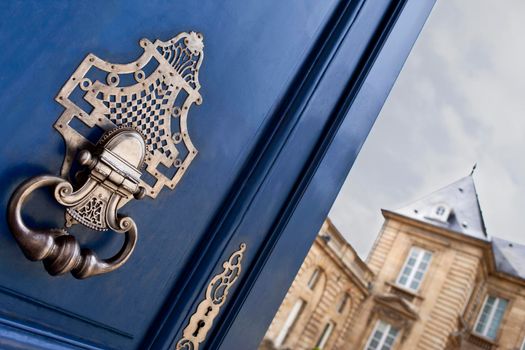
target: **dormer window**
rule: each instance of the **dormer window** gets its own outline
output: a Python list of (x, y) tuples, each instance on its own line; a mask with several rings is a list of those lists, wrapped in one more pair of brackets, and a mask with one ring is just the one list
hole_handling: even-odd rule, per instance
[(428, 216), (429, 220), (430, 219), (436, 220), (444, 223), (448, 222), (448, 220), (452, 211), (450, 207), (446, 204), (442, 203), (435, 205)]

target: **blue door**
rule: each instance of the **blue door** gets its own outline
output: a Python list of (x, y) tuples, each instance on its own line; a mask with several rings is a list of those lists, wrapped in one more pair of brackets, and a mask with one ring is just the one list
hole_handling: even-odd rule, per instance
[[(87, 179), (72, 179), (82, 147), (91, 148), (116, 129), (139, 129), (146, 145), (144, 177), (143, 199), (118, 204), (119, 213), (134, 219), (138, 238), (126, 262), (112, 271), (91, 277), (77, 268), (77, 279), (69, 274), (50, 276), (42, 264), (25, 258), (5, 219), (0, 223), (0, 349), (256, 349), (361, 147), (433, 4), (433, 0), (386, 0), (192, 1), (4, 1), (0, 6), (0, 142), (1, 211), (7, 212), (9, 199), (22, 182), (39, 175), (62, 176), (79, 188)], [(122, 234), (96, 230), (97, 220), (85, 222), (86, 203), (65, 211), (48, 188), (34, 191), (24, 207), (22, 218), (27, 226), (50, 229), (66, 227), (82, 248), (89, 248), (102, 258), (110, 257), (128, 243)], [(161, 82), (147, 93), (160, 64), (173, 61), (174, 51), (186, 49), (197, 58), (188, 76), (180, 60), (173, 77), (184, 80), (170, 85), (174, 89), (184, 86), (167, 108), (159, 94), (167, 94)], [(145, 81), (144, 95), (132, 97), (131, 113), (109, 96), (123, 96), (128, 77), (136, 85)], [(111, 110), (104, 118), (90, 120), (99, 107)], [(112, 72), (112, 66), (134, 73), (132, 78)], [(102, 69), (87, 80), (92, 63)], [(153, 168), (147, 155), (159, 155)], [(153, 95), (159, 101), (142, 103)], [(169, 114), (166, 120), (155, 108)], [(158, 75), (171, 79), (165, 70)], [(171, 128), (161, 130), (170, 119)], [(157, 66), (148, 66), (157, 56)]]

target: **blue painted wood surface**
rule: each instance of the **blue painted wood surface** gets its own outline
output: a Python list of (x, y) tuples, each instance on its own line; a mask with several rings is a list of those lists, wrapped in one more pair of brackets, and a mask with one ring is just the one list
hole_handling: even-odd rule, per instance
[[(136, 59), (142, 51), (137, 42), (142, 38), (167, 40), (182, 31), (197, 30), (205, 35), (205, 56), (200, 75), (204, 103), (189, 112), (189, 132), (200, 153), (175, 191), (164, 190), (155, 201), (148, 199), (126, 205), (125, 210), (139, 225), (139, 243), (130, 261), (117, 272), (83, 281), (66, 276), (55, 278), (47, 275), (40, 264), (25, 260), (7, 229), (5, 221), (0, 222), (0, 344), (6, 348), (55, 348), (166, 349), (173, 346), (200, 300), (211, 277), (221, 270), (221, 263), (243, 242), (248, 243), (243, 273), (202, 348), (255, 349), (285, 293), (352, 164), (433, 4), (433, 0), (377, 1), (296, 0), (292, 1), (137, 1), (44, 2), (40, 1), (4, 2), (0, 5), (0, 113), (2, 117), (0, 157), (1, 211), (15, 187), (27, 177), (45, 173), (58, 174), (63, 155), (63, 141), (51, 126), (62, 110), (53, 97), (88, 52), (118, 64)], [(43, 193), (33, 200), (26, 216), (37, 225), (61, 225), (62, 211)], [(107, 256), (119, 248), (120, 238), (107, 234), (80, 232), (84, 244)]]

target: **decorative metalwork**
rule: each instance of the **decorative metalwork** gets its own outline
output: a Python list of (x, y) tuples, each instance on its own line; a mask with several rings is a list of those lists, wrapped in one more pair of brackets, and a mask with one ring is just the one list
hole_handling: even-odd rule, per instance
[[(11, 230), (24, 253), (30, 260), (42, 260), (49, 273), (53, 275), (71, 272), (76, 278), (83, 278), (115, 270), (128, 259), (134, 248), (137, 237), (137, 227), (131, 218), (118, 216), (117, 211), (133, 198), (139, 199), (145, 196), (155, 198), (164, 187), (174, 189), (198, 152), (190, 140), (187, 125), (188, 112), (192, 104), (202, 104), (198, 75), (203, 58), (203, 36), (197, 32), (179, 34), (168, 42), (158, 40), (153, 43), (146, 39), (139, 41), (145, 52), (135, 61), (125, 64), (111, 64), (89, 53), (60, 91), (56, 99), (65, 109), (54, 125), (65, 141), (66, 151), (60, 177), (42, 176), (31, 179), (19, 187), (12, 196), (9, 207), (8, 219)], [(78, 242), (65, 229), (35, 230), (29, 229), (22, 220), (21, 210), (24, 203), (33, 191), (43, 186), (55, 186), (54, 198), (66, 208), (65, 221), (66, 228), (79, 223), (94, 230), (105, 231), (109, 229), (126, 235), (125, 245), (113, 258), (102, 260), (89, 250), (80, 249)], [(72, 176), (74, 159), (85, 169)], [(93, 141), (90, 136), (95, 130), (103, 130), (103, 136)]]
[(187, 127), (188, 112), (192, 104), (200, 105), (203, 101), (200, 94), (199, 71), (204, 55), (203, 34), (193, 32), (180, 34), (166, 42), (158, 40), (153, 43), (146, 39), (141, 39), (140, 44), (144, 51), (143, 55), (133, 62), (126, 64), (115, 64), (107, 62), (92, 54), (85, 58), (61, 90), (56, 99), (66, 109), (55, 123), (55, 127), (63, 137), (66, 143), (66, 153), (61, 172), (62, 177), (68, 177), (75, 155), (82, 149), (92, 150), (95, 145), (72, 124), (73, 120), (77, 119), (90, 129), (101, 129), (107, 131), (119, 126), (133, 127), (144, 135), (148, 149), (145, 161), (146, 166), (145, 170), (153, 180), (149, 182), (140, 178), (140, 184), (145, 190), (145, 195), (154, 199), (165, 185), (173, 190), (197, 154), (197, 150), (191, 141)]
[(237, 251), (232, 254), (228, 260), (223, 263), (224, 270), (213, 278), (207, 287), (205, 299), (199, 304), (195, 312), (190, 318), (188, 325), (183, 331), (183, 336), (177, 343), (176, 350), (198, 350), (200, 345), (206, 338), (207, 334), (226, 299), (231, 287), (237, 280), (241, 272), (241, 262), (246, 248), (246, 244), (242, 243)]

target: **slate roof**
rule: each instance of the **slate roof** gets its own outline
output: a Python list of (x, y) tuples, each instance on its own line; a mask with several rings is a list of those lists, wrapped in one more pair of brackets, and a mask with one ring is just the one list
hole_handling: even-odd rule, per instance
[[(483, 240), (487, 240), (488, 238), (479, 203), (477, 194), (472, 176), (469, 175), (414, 202), (405, 207), (393, 211), (393, 212), (410, 218), (428, 223)], [(451, 213), (447, 221), (443, 222), (432, 218), (432, 214), (436, 207), (443, 204), (451, 208)]]
[(505, 240), (497, 237), (492, 237), (492, 248), (496, 263), (496, 269), (501, 272), (520, 278), (525, 279), (525, 245), (523, 245)]
[[(447, 229), (454, 232), (490, 242), (493, 253), (497, 271), (525, 280), (525, 246), (496, 237), (489, 238), (485, 225), (473, 179), (471, 174), (416, 201), (402, 208), (391, 211), (400, 215)], [(446, 221), (437, 220), (433, 214), (439, 205), (449, 206), (451, 213)]]

